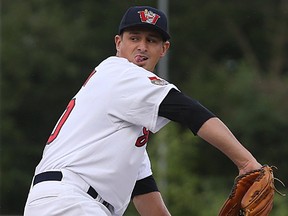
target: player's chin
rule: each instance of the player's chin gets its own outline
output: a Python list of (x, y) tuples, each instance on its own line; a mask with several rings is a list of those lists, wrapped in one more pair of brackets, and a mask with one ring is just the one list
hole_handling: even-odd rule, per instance
[(152, 62), (147, 61), (149, 60), (146, 60), (142, 61), (138, 61), (132, 62), (138, 66), (143, 68), (149, 71), (153, 72), (154, 68), (151, 63)]
[(136, 61), (133, 63), (140, 67), (142, 67), (146, 69), (145, 66), (147, 65), (147, 61)]
[(142, 65), (144, 66), (139, 66), (151, 72), (155, 71), (154, 70), (154, 68), (149, 65)]

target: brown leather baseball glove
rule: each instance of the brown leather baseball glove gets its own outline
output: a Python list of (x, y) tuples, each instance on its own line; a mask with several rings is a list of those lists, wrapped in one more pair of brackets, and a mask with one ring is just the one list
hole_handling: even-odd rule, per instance
[[(240, 176), (236, 177), (232, 190), (228, 198), (225, 202), (223, 206), (220, 211), (219, 216), (256, 216), (267, 216), (272, 209), (273, 205), (273, 201), (274, 195), (276, 190), (274, 184), (274, 180), (276, 179), (284, 185), (281, 181), (273, 176), (273, 170), (271, 166), (265, 165), (260, 169), (252, 171)], [(279, 193), (284, 196), (286, 195), (279, 192)]]

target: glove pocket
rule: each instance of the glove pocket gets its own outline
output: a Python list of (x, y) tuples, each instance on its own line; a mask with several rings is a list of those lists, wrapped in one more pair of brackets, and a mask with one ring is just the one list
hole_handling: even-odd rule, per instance
[[(246, 194), (244, 196), (241, 202), (241, 206), (242, 210), (246, 213), (245, 215), (268, 215), (272, 208), (274, 195), (274, 186), (273, 188), (274, 182), (273, 173), (271, 172), (269, 167), (264, 167), (261, 172), (259, 176), (251, 186), (248, 190)], [(262, 213), (267, 212), (266, 214)]]

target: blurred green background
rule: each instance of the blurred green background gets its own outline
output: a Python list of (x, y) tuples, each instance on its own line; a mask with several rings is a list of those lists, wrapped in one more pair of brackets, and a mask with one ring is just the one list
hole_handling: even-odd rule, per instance
[[(169, 0), (169, 14), (170, 32), (172, 36), (169, 54), (169, 81), (178, 86), (183, 92), (197, 99), (221, 118), (244, 145), (263, 163), (278, 166), (275, 175), (288, 185), (288, 98), (288, 0), (278, 0), (231, 1), (225, 0), (183, 0), (179, 1)], [(115, 54), (114, 39), (122, 15), (130, 5), (148, 5), (157, 7), (157, 1), (81, 0), (1, 0), (1, 136), (0, 157), (1, 163), (0, 184), (0, 214), (23, 214), (23, 209), (35, 167), (39, 161), (46, 141), (59, 117), (69, 101), (81, 86), (95, 66), (105, 58)], [(215, 216), (229, 193), (237, 172), (235, 165), (217, 150), (193, 135), (190, 131), (171, 122), (167, 127), (151, 137), (148, 147), (154, 173), (167, 205), (173, 215)], [(287, 199), (276, 195), (272, 216), (288, 216)], [(131, 204), (125, 215), (129, 216), (138, 215)], [(276, 183), (277, 189), (287, 193), (287, 189)]]

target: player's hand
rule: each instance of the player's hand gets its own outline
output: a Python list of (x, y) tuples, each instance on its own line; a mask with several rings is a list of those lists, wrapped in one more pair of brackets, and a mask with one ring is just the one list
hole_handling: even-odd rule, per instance
[(252, 161), (249, 161), (249, 162), (245, 164), (246, 165), (242, 167), (238, 167), (239, 171), (239, 175), (242, 175), (251, 171), (259, 169), (263, 166), (255, 160)]

